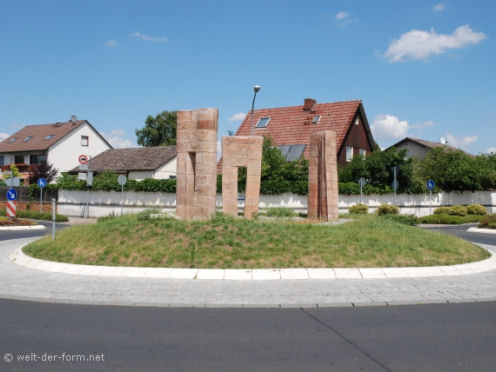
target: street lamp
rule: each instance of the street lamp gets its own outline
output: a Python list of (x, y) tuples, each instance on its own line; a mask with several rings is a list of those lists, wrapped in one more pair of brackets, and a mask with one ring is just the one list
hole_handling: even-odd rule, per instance
[(260, 91), (261, 87), (259, 85), (255, 85), (254, 88), (254, 94), (252, 103), (251, 114), (251, 126), (250, 135), (253, 135), (253, 131), (254, 129), (253, 125), (254, 113), (254, 105), (257, 92)]

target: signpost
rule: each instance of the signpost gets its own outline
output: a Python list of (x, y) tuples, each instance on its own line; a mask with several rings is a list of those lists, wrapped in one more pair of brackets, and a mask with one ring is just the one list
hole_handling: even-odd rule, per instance
[(362, 196), (363, 188), (365, 185), (367, 181), (366, 180), (364, 177), (361, 177), (358, 181), (358, 183), (360, 187), (360, 203), (362, 203)]
[(432, 212), (432, 190), (434, 189), (435, 185), (434, 181), (430, 179), (430, 180), (427, 181), (427, 187), (429, 191), (430, 195), (429, 199), (430, 205), (430, 209), (429, 213), (431, 216)]
[(52, 198), (52, 240), (55, 240), (56, 228), (56, 199), (54, 198)]
[(41, 178), (37, 180), (37, 183), (40, 188), (40, 212), (43, 212), (43, 187), (44, 189), (47, 185), (47, 181), (45, 178)]
[(7, 204), (6, 213), (7, 217), (11, 218), (15, 217), (16, 213), (16, 205), (17, 193), (15, 189), (11, 188), (7, 191)]
[(394, 205), (396, 205), (396, 192), (399, 186), (399, 183), (396, 178), (397, 176), (397, 168), (398, 167), (394, 166), (390, 168), (393, 172), (393, 181), (391, 186), (392, 186), (394, 193)]
[(121, 185), (121, 217), (123, 214), (123, 209), (124, 199), (123, 192), (125, 183), (126, 185), (127, 180), (126, 176), (122, 175), (119, 175), (118, 180), (118, 184)]
[[(5, 182), (7, 186), (12, 187), (19, 187), (20, 185), (20, 178), (18, 177), (11, 177), (6, 179), (5, 178)], [(6, 173), (8, 172), (3, 172)]]

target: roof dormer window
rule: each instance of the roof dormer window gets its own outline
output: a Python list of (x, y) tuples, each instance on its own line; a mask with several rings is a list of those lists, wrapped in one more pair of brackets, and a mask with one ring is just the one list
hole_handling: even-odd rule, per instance
[(17, 139), (17, 137), (15, 137), (11, 138), (8, 142), (9, 143), (14, 143)]
[(55, 136), (52, 134), (47, 136), (43, 139), (45, 140), (49, 140), (53, 138)]
[(266, 128), (270, 120), (270, 118), (268, 117), (263, 117), (259, 119), (255, 127), (258, 128)]
[(29, 142), (33, 137), (34, 136), (29, 136), (25, 138), (24, 141), (25, 142)]
[(321, 116), (319, 115), (315, 115), (312, 121), (312, 124), (318, 124), (319, 121)]

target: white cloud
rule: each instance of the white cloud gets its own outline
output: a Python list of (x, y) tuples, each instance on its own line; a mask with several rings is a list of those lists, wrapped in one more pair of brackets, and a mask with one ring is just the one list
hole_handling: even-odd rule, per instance
[(496, 147), (492, 147), (488, 149), (487, 152), (487, 153), (491, 154), (489, 153), (493, 153), (496, 154)]
[(117, 148), (124, 148), (137, 147), (137, 144), (134, 143), (130, 140), (124, 138), (125, 133), (123, 129), (119, 129), (115, 130), (112, 130), (108, 136), (104, 133), (101, 134), (107, 139), (107, 140), (111, 145), (112, 147)]
[(4, 140), (10, 136), (9, 134), (5, 133), (0, 133), (0, 142)]
[(468, 136), (458, 136), (458, 137), (450, 133), (446, 133), (446, 137), (448, 144), (454, 147), (466, 149), (469, 148), (471, 144), (475, 143), (478, 139), (476, 135)]
[(349, 17), (350, 15), (351, 14), (345, 11), (340, 11), (335, 15), (334, 19), (337, 21), (343, 20)]
[(141, 33), (137, 31), (128, 35), (132, 38), (139, 39), (151, 42), (155, 42), (164, 43), (168, 42), (168, 41), (167, 37), (153, 37), (146, 34)]
[(229, 122), (242, 121), (246, 116), (246, 114), (244, 113), (236, 113), (228, 119)]
[(108, 40), (105, 44), (105, 46), (110, 47), (116, 47), (118, 44), (116, 40), (114, 39), (110, 39), (112, 40)]
[(414, 129), (415, 129), (420, 132), (424, 130), (423, 129), (432, 127), (436, 124), (432, 121), (425, 121), (427, 122), (414, 124), (410, 127)]
[(445, 10), (446, 8), (446, 3), (438, 3), (434, 5), (433, 10), (433, 11), (437, 12), (441, 12)]
[(383, 141), (398, 140), (406, 137), (407, 133), (410, 128), (410, 126), (407, 121), (401, 120), (397, 117), (393, 115), (389, 114), (383, 114), (375, 117), (371, 126), (374, 138), (378, 141)]
[(475, 32), (467, 25), (457, 27), (453, 34), (437, 34), (433, 28), (430, 31), (416, 30), (415, 29), (403, 34), (397, 39), (393, 40), (385, 53), (385, 57), (391, 62), (398, 62), (408, 60), (425, 60), (430, 56), (444, 53), (451, 49), (459, 49), (470, 44), (477, 44), (488, 37), (482, 32)]

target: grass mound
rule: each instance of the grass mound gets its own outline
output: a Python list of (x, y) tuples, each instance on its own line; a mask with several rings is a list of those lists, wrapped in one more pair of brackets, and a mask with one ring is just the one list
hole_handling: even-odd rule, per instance
[(48, 237), (30, 244), (23, 250), (28, 254), (42, 259), (83, 264), (153, 267), (238, 268), (330, 267), (389, 267), (447, 265), (480, 260), (490, 256), (486, 251), (465, 241), (452, 236), (420, 229), (377, 216), (364, 216), (352, 222), (336, 226), (327, 226), (287, 221), (264, 221), (237, 219), (219, 215), (208, 221), (183, 221), (170, 218), (140, 219), (133, 214), (104, 220), (97, 224), (74, 226), (60, 231), (54, 243)]

